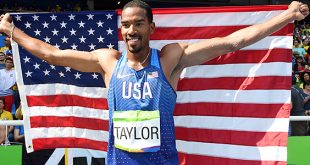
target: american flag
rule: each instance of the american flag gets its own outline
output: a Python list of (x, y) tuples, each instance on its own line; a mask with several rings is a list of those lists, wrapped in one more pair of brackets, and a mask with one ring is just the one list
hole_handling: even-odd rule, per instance
[[(286, 164), (287, 155), (286, 151), (290, 101), (292, 31), (294, 27), (292, 23), (277, 32), (254, 44), (233, 53), (227, 54), (212, 60), (202, 65), (186, 68), (183, 72), (178, 85), (178, 96), (174, 119), (176, 127), (177, 148), (179, 152), (180, 164)], [(30, 151), (47, 148), (68, 147), (90, 148), (106, 151), (108, 129), (107, 106), (106, 102), (107, 92), (104, 88), (98, 88), (92, 78), (97, 73), (91, 73), (87, 79), (86, 74), (75, 71), (66, 72), (66, 68), (55, 66), (56, 70), (41, 60), (36, 59), (28, 53), (29, 63), (24, 61), (25, 57), (20, 54), (21, 74), (18, 81), (26, 109), (25, 115), (26, 141)], [(179, 42), (193, 43), (210, 38), (225, 36), (239, 29), (265, 21), (285, 10), (287, 6), (254, 6), (247, 7), (159, 9), (154, 10), (154, 18), (157, 28), (151, 38), (151, 47), (159, 49), (168, 43)], [(69, 28), (61, 28), (62, 20), (53, 22), (50, 18), (53, 14), (40, 14), (22, 15), (19, 22), (15, 14), (14, 23), (29, 34), (43, 40), (47, 36), (51, 38), (50, 42), (54, 45), (58, 44), (62, 49), (66, 48), (72, 49), (70, 29), (81, 30), (78, 24), (80, 20), (69, 21), (70, 14), (57, 14), (57, 16), (63, 15), (68, 18), (63, 23), (74, 24)], [(119, 31), (114, 41), (107, 40), (109, 28), (115, 34), (120, 26), (120, 11), (117, 11), (118, 15), (116, 27), (107, 27), (107, 16), (102, 13), (91, 13), (97, 18), (104, 22), (104, 30), (97, 34), (98, 21), (90, 20), (91, 27), (96, 33), (93, 40), (87, 39), (91, 34), (86, 27), (77, 38), (83, 37), (87, 38), (84, 44), (78, 39), (74, 43), (79, 51), (83, 44), (89, 51), (91, 43), (98, 48), (111, 44), (116, 48), (118, 42), (119, 50), (126, 50)], [(65, 81), (51, 82), (44, 74), (45, 69), (54, 73), (53, 77), (62, 80), (61, 71), (67, 79), (71, 73), (72, 84)], [(40, 63), (41, 77), (26, 84), (28, 71), (34, 76), (36, 62)], [(54, 28), (44, 29), (44, 21), (58, 26), (57, 30), (64, 34), (57, 36), (51, 32)], [(39, 16), (39, 23), (28, 31), (25, 24), (35, 22), (33, 15)], [(79, 74), (82, 79), (90, 80), (84, 85), (75, 83)], [(98, 44), (100, 34), (105, 39), (104, 44)], [(68, 38), (67, 47), (63, 47), (63, 37)], [(36, 29), (42, 32), (40, 36), (35, 36)], [(89, 20), (85, 16), (84, 24), (88, 24)], [(30, 69), (24, 69), (23, 65), (29, 65)], [(52, 41), (57, 37), (61, 38), (56, 42)], [(42, 80), (49, 82), (43, 83), (36, 83)], [(71, 14), (81, 16), (84, 14)], [(43, 20), (43, 15), (48, 19)]]
[[(44, 61), (35, 57), (20, 47), (15, 47), (16, 53), (14, 51), (14, 59), (21, 65), (16, 65), (16, 70), (20, 73), (18, 81), (24, 112), (24, 119), (27, 150), (31, 151), (49, 148), (63, 148), (67, 147), (86, 148), (101, 150), (106, 150), (108, 137), (108, 109), (106, 100), (107, 92), (101, 75), (97, 73), (83, 73), (70, 68), (51, 65)], [(91, 51), (100, 48), (118, 48), (117, 29), (117, 16), (115, 11), (106, 11), (108, 12), (84, 13), (44, 13), (16, 14), (13, 16), (14, 24), (28, 34), (61, 49), (72, 49), (84, 51)]]

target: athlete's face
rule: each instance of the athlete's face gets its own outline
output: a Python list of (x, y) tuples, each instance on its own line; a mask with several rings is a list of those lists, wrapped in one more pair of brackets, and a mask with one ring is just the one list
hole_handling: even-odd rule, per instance
[(155, 28), (155, 24), (149, 22), (146, 15), (146, 11), (144, 9), (137, 7), (129, 7), (122, 11), (121, 26), (121, 30), (122, 36), (128, 50), (133, 53), (137, 53), (144, 49), (148, 48), (149, 46), (150, 35), (153, 34)]

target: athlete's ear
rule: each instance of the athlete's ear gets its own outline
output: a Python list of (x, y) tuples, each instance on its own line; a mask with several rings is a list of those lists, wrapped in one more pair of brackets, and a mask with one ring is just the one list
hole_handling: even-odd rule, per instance
[(150, 30), (151, 34), (153, 34), (155, 30), (155, 23), (153, 21), (150, 25)]

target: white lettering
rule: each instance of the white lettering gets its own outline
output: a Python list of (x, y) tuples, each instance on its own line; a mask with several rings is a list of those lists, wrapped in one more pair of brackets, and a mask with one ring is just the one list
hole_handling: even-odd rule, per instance
[(133, 98), (137, 99), (141, 99), (141, 89), (140, 91), (141, 84), (139, 83), (135, 83), (134, 85), (134, 89), (133, 89), (135, 93), (133, 93)]
[(128, 85), (127, 82), (123, 82), (122, 87), (122, 96), (124, 99), (128, 99), (132, 98), (137, 99), (145, 99), (146, 97), (153, 98), (152, 93), (150, 86), (151, 85), (147, 82), (146, 81), (143, 85), (143, 87), (141, 90), (141, 83), (136, 83), (128, 82)]
[(132, 82), (129, 82), (128, 87), (128, 91), (126, 96), (126, 84), (128, 83), (124, 82), (123, 81), (122, 92), (122, 97), (126, 99), (128, 99), (132, 96), (131, 95)]
[(151, 98), (153, 98), (149, 83), (147, 82), (145, 82), (143, 88), (143, 99), (145, 99), (147, 95)]

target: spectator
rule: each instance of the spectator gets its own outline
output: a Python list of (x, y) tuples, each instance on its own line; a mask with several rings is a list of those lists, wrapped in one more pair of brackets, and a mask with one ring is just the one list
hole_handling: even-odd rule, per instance
[(4, 69), (5, 67), (5, 54), (2, 52), (0, 52), (0, 69)]
[(310, 72), (305, 72), (300, 75), (302, 75), (301, 78), (301, 83), (299, 85), (300, 88), (303, 89), (304, 89), (304, 84), (306, 83), (310, 83)]
[(11, 112), (13, 103), (14, 103), (14, 95), (13, 97), (14, 92), (13, 89), (16, 84), (16, 81), (15, 72), (13, 68), (13, 60), (11, 57), (7, 57), (5, 61), (5, 69), (1, 69), (0, 72), (0, 97), (1, 97), (5, 98), (6, 110), (10, 112)]
[[(304, 102), (305, 115), (309, 116), (310, 114), (310, 102), (309, 97), (310, 99), (309, 95), (310, 97), (310, 82), (305, 82), (303, 86), (303, 95), (305, 99)], [(308, 135), (310, 135), (310, 130), (309, 125), (310, 127), (309, 123), (310, 124), (308, 121)]]
[[(310, 96), (308, 96), (305, 98), (304, 99), (303, 91), (295, 86), (296, 80), (295, 78), (292, 79), (291, 96), (291, 111), (290, 115), (293, 116), (305, 116), (304, 102), (307, 102), (310, 98)], [(290, 135), (295, 136), (305, 136), (307, 133), (307, 122), (305, 121), (291, 121), (290, 124)]]
[[(19, 126), (15, 126), (14, 131), (14, 140), (17, 142), (23, 143), (25, 142), (24, 135), (24, 129), (23, 125)], [(15, 115), (16, 119), (21, 120), (23, 119), (22, 111), (21, 106), (19, 106), (16, 111)]]
[(4, 46), (0, 48), (0, 52), (3, 52), (5, 54), (8, 49), (9, 51), (10, 47), (7, 46), (6, 38), (2, 39), (4, 40), (4, 44), (6, 44)]
[(3, 40), (5, 40), (5, 45), (8, 49), (2, 52), (6, 53), (4, 54), (8, 56), (9, 55), (13, 56), (11, 55), (13, 55), (12, 51), (11, 42), (9, 37), (7, 37)]
[(304, 72), (305, 70), (305, 63), (302, 57), (301, 56), (297, 56), (299, 57), (296, 57), (296, 64), (293, 66), (293, 70), (296, 72)]
[(293, 52), (293, 54), (297, 52), (298, 52), (299, 56), (303, 58), (302, 59), (304, 60), (305, 63), (305, 55), (307, 54), (304, 48), (300, 46), (299, 42), (297, 41), (299, 40), (295, 40), (294, 42), (294, 46), (292, 50)]
[[(6, 127), (8, 126), (0, 126), (0, 144), (2, 144), (9, 140), (12, 141), (13, 141), (13, 131), (14, 127), (13, 126), (9, 126), (8, 130)], [(12, 114), (4, 109), (5, 103), (3, 98), (0, 98), (0, 120), (13, 120), (13, 118)]]

